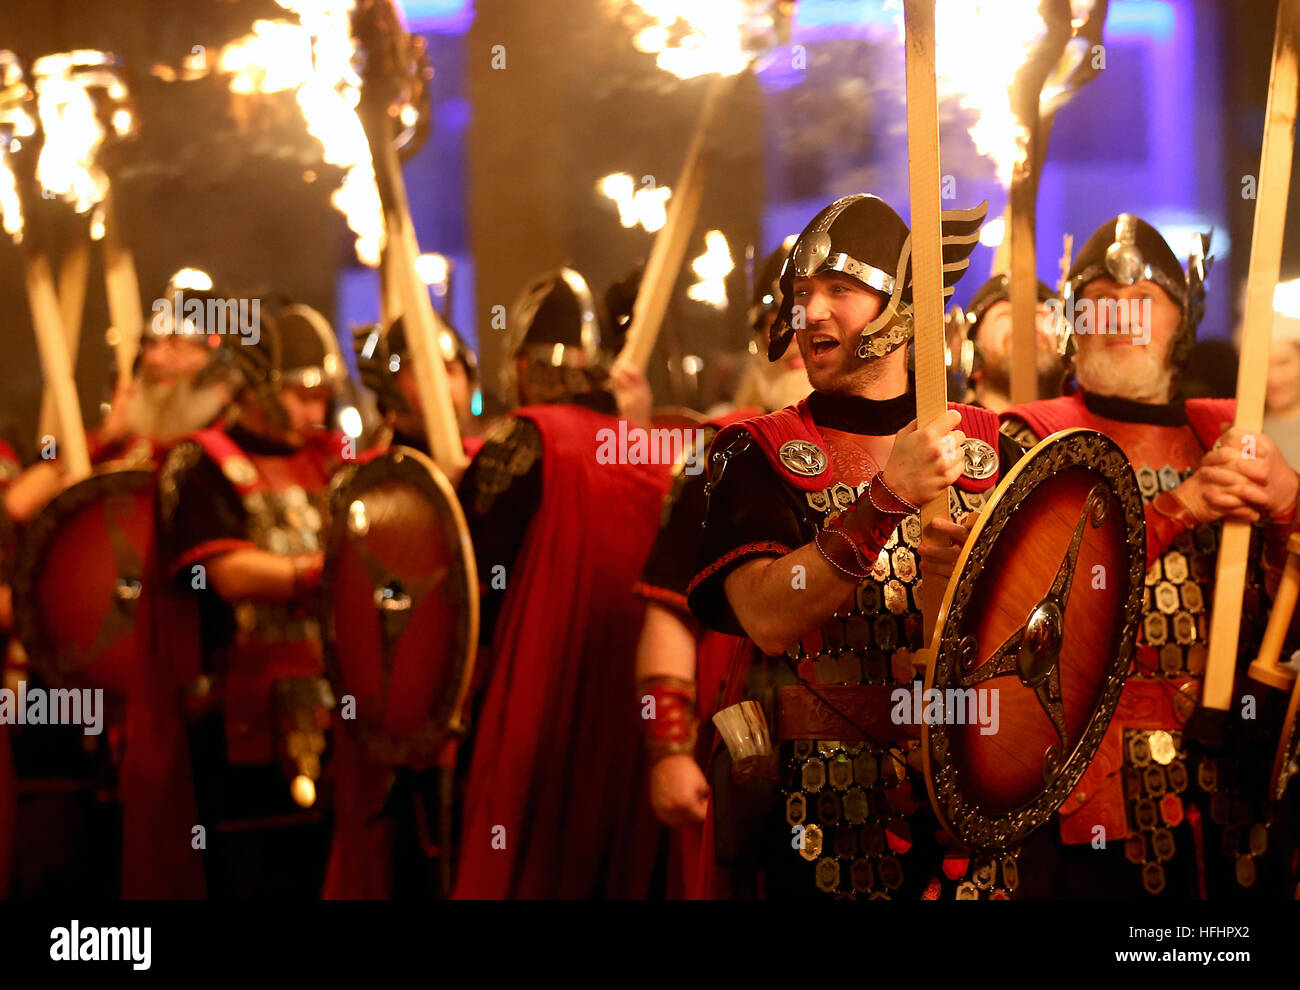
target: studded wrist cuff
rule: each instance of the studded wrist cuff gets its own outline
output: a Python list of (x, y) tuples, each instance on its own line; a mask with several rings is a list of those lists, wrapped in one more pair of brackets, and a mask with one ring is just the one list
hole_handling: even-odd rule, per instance
[[(693, 681), (668, 675), (650, 675), (639, 680), (637, 686), (638, 702), (642, 709), (646, 748), (652, 764), (668, 756), (694, 753), (698, 729), (696, 709), (696, 687)], [(652, 699), (653, 707), (647, 710), (646, 699)]]

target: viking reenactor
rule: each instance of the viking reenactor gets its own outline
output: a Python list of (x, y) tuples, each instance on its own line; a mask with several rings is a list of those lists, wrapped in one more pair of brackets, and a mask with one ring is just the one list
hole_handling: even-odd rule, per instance
[[(795, 238), (791, 235), (783, 240), (782, 246), (767, 256), (757, 276), (748, 316), (751, 333), (748, 350), (752, 358), (746, 366), (731, 402), (731, 408), (756, 408), (765, 412), (775, 411), (795, 403), (808, 394), (809, 388), (803, 360), (797, 349), (790, 349), (775, 363), (766, 359), (768, 333), (781, 305), (780, 273)], [(709, 410), (713, 414), (725, 410)]]
[[(187, 835), (195, 816), (184, 795), (189, 784), (188, 757), (178, 745), (184, 730), (173, 711), (178, 682), (171, 654), (159, 648), (153, 632), (160, 618), (173, 613), (166, 592), (155, 579), (153, 474), (167, 448), (185, 433), (209, 424), (223, 413), (232, 394), (226, 370), (200, 320), (174, 319), (168, 310), (149, 324), (128, 379), (119, 382), (110, 412), (87, 445), (96, 473), (73, 484), (72, 471), (61, 456), (67, 444), (42, 441), (42, 459), (18, 479), (6, 502), (23, 524), (13, 554), (17, 631), (24, 643), (28, 668), (17, 672), (31, 685), (104, 691), (106, 725), (95, 753), (88, 756), (82, 732), (56, 729), (24, 733), (17, 748), (21, 774), (31, 777), (80, 777), (93, 779), (121, 804), (94, 802), (95, 821), (81, 831), (88, 841), (109, 845), (91, 858), (108, 866), (90, 882), (112, 885), (126, 897), (180, 897), (201, 895), (202, 881)], [(53, 815), (73, 829), (77, 812), (65, 809)], [(40, 868), (30, 873), (28, 882), (60, 884), (54, 875), (37, 879)]]
[[(232, 399), (221, 362), (215, 361), (213, 343), (199, 321), (186, 319), (168, 309), (160, 310), (144, 328), (132, 378), (117, 385), (109, 413), (95, 433), (88, 437), (91, 459), (96, 464), (118, 460), (134, 467), (160, 463), (168, 447), (182, 437), (213, 424), (225, 410)], [(41, 459), (21, 474), (5, 491), (5, 508), (16, 523), (29, 522), (66, 484), (56, 446), (42, 445)], [(189, 300), (204, 304), (214, 293), (188, 293)]]
[(709, 789), (704, 774), (715, 738), (710, 720), (734, 655), (748, 645), (744, 639), (702, 628), (687, 607), (686, 591), (694, 574), (695, 557), (704, 522), (707, 452), (719, 429), (794, 404), (810, 391), (802, 360), (795, 348), (774, 363), (766, 360), (768, 332), (781, 306), (780, 272), (795, 238), (791, 237), (764, 261), (747, 316), (752, 334), (751, 353), (734, 408), (714, 414), (697, 429), (690, 448), (674, 468), (673, 487), (664, 502), (658, 536), (635, 590), (647, 600), (646, 617), (638, 647), (637, 696), (656, 698), (656, 717), (643, 720), (650, 771), (649, 791), (652, 808), (659, 819), (671, 828), (669, 896), (706, 897), (722, 894), (714, 880), (712, 838), (704, 831)]
[[(997, 480), (1001, 462), (994, 414), (959, 405), (919, 430), (907, 370), (907, 344), (912, 335), (909, 228), (890, 207), (875, 196), (858, 193), (822, 209), (800, 235), (781, 274), (782, 304), (770, 337), (768, 358), (778, 360), (795, 337), (814, 392), (795, 406), (720, 431), (710, 455), (707, 521), (689, 599), (692, 611), (708, 627), (752, 640), (749, 662), (731, 681), (736, 689), (725, 702), (758, 701), (779, 747), (779, 785), (733, 781), (731, 753), (721, 749), (712, 769), (717, 853), (724, 866), (761, 868), (767, 897), (802, 897), (826, 894), (913, 897), (938, 894), (934, 823), (917, 814), (926, 797), (908, 763), (920, 727), (891, 720), (891, 691), (914, 682), (914, 653), (923, 645), (918, 550), (923, 536), (917, 508), (946, 492), (957, 518), (976, 510)], [(974, 237), (949, 240), (945, 229), (945, 285), (960, 277)]]
[(620, 419), (608, 374), (613, 352), (585, 280), (568, 268), (532, 281), (512, 310), (503, 385), (523, 404), (493, 431), (459, 485), (483, 589), (482, 640), (491, 651), (480, 659), (481, 682), (462, 814), (456, 898), (644, 897), (648, 892), (659, 831), (645, 801), (637, 709), (633, 704), (635, 650), (644, 608), (631, 590), (654, 539), (658, 505), (668, 486), (670, 464), (646, 463), (645, 449), (634, 448), (636, 427)]
[[(995, 275), (977, 290), (962, 315), (965, 328), (964, 338), (970, 345), (961, 347), (963, 358), (969, 357), (969, 365), (963, 359), (962, 377), (969, 385), (969, 402), (1000, 414), (1010, 403), (1012, 337), (1012, 317), (1009, 280), (1006, 275)], [(1060, 394), (1063, 377), (1063, 370), (1055, 339), (1049, 328), (1050, 302), (1056, 294), (1041, 280), (1037, 282), (1036, 345), (1035, 355), (1039, 396), (1049, 398)]]
[[(421, 416), (417, 381), (413, 372), (404, 319), (399, 316), (385, 332), (377, 326), (361, 328), (354, 332), (354, 344), (360, 381), (374, 393), (378, 410), (383, 420), (383, 432), (374, 445), (376, 450), (395, 445), (407, 446), (428, 454), (428, 443)], [(482, 446), (481, 438), (469, 436), (473, 424), (472, 399), (480, 384), (477, 359), (460, 334), (445, 326), (439, 336), (439, 348), (446, 368), (448, 385), (466, 452), (472, 458)]]
[[(1273, 587), (1285, 559), (1285, 542), (1296, 524), (1298, 480), (1266, 436), (1245, 437), (1228, 428), (1234, 418), (1233, 400), (1182, 398), (1177, 377), (1204, 310), (1205, 251), (1194, 252), (1187, 272), (1157, 230), (1135, 215), (1122, 214), (1099, 226), (1083, 247), (1066, 277), (1058, 332), (1080, 389), (1069, 396), (1012, 407), (1003, 414), (1003, 432), (1027, 446), (1061, 429), (1085, 426), (1117, 441), (1132, 463), (1146, 506), (1147, 586), (1135, 660), (1107, 734), (1090, 768), (1060, 809), (1059, 861), (1051, 896), (1148, 892), (1175, 898), (1224, 895), (1238, 884), (1272, 892), (1277, 843), (1255, 802), (1265, 793), (1269, 758), (1252, 759), (1245, 733), (1236, 733), (1231, 748), (1197, 748), (1222, 732), (1198, 705), (1206, 662), (1207, 621), (1213, 590), (1219, 520), (1238, 519), (1257, 523), (1242, 639), (1245, 649), (1258, 642), (1268, 607), (1266, 586)], [(1263, 691), (1246, 690), (1261, 709), (1228, 721), (1230, 729), (1272, 725)], [(1265, 750), (1274, 745), (1278, 734), (1265, 732)]]
[(226, 428), (203, 430), (171, 449), (159, 478), (160, 558), (176, 585), (198, 596), (201, 623), (202, 673), (190, 686), (191, 747), (210, 895), (288, 894), (313, 897), (320, 889), (328, 832), (316, 802), (332, 702), (323, 674), (318, 624), (311, 609), (323, 567), (319, 542), (326, 485), (346, 450), (324, 427), (343, 366), (335, 344), (312, 321), (290, 314), (275, 323), (263, 316), (257, 338), (222, 338), (223, 350), (241, 376), (235, 409)]

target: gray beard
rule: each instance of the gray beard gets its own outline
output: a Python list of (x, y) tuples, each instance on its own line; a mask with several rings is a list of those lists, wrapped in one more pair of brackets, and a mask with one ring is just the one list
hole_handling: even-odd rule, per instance
[(1085, 353), (1079, 352), (1075, 354), (1076, 376), (1080, 385), (1090, 393), (1149, 403), (1163, 403), (1168, 401), (1171, 393), (1173, 371), (1165, 359), (1167, 355), (1156, 356), (1149, 346), (1124, 348), (1120, 350), (1108, 349)]
[(225, 399), (222, 385), (210, 385), (197, 388), (187, 382), (171, 385), (165, 385), (140, 381), (127, 412), (127, 423), (133, 435), (146, 438), (156, 443), (166, 444), (210, 425), (225, 408)]

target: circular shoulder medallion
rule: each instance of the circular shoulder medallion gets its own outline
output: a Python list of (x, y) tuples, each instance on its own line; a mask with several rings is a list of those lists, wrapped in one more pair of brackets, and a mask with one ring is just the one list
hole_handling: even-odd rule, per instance
[(976, 480), (983, 480), (993, 475), (998, 470), (998, 459), (996, 450), (992, 445), (981, 439), (969, 437), (963, 441), (963, 454), (964, 460), (963, 475)]
[(228, 479), (238, 486), (247, 486), (253, 484), (257, 479), (256, 469), (248, 459), (242, 456), (237, 455), (226, 458), (222, 463), (222, 470)]
[(779, 449), (778, 454), (783, 465), (795, 474), (811, 477), (821, 474), (827, 468), (827, 456), (821, 448), (811, 442), (800, 440), (791, 440), (783, 444)]

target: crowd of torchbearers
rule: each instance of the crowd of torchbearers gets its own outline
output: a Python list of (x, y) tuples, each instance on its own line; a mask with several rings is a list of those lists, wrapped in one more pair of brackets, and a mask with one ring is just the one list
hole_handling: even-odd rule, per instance
[[(499, 336), (499, 382), (481, 382), (476, 355), (435, 313), (413, 270), (416, 248), (395, 159), (381, 172), (391, 245), (385, 321), (352, 331), (347, 361), (335, 328), (309, 307), (177, 273), (153, 311), (93, 430), (78, 433), (69, 368), (53, 399), (55, 427), (25, 462), (0, 445), (3, 689), (0, 693), (0, 892), (11, 897), (921, 899), (1292, 899), (1300, 895), (1294, 612), (1300, 573), (1300, 332), (1272, 309), (1281, 225), (1257, 216), (1241, 358), (1249, 396), (1223, 380), (1224, 343), (1198, 338), (1211, 259), (1206, 237), (1183, 259), (1153, 225), (1116, 202), (1050, 279), (999, 271), (944, 317), (944, 305), (968, 267), (985, 209), (940, 210), (936, 145), (927, 180), (923, 94), (908, 50), (913, 220), (866, 191), (832, 201), (758, 264), (746, 315), (749, 350), (731, 399), (705, 411), (656, 408), (645, 371), (675, 266), (657, 247), (645, 272), (599, 292), (567, 266), (523, 284)], [(1289, 158), (1266, 140), (1260, 194), (1289, 179)], [(512, 409), (486, 420), (471, 398), (490, 384)], [(28, 271), (34, 318), (41, 316), (40, 279)], [(1033, 366), (1028, 400), (1012, 371)], [(43, 338), (45, 375), (60, 362)]]
[[(1234, 433), (1232, 401), (1187, 374), (1205, 291), (1151, 225), (1126, 213), (1102, 223), (1075, 257), (1060, 290), (1079, 299), (1146, 303), (1149, 323), (1079, 332), (1052, 317), (1056, 292), (1040, 282), (1036, 357), (1043, 398), (1016, 406), (1008, 400), (1011, 325), (1008, 279), (993, 276), (948, 323), (966, 402), (918, 429), (902, 251), (910, 231), (889, 204), (863, 193), (832, 202), (762, 265), (748, 314), (754, 342), (736, 402), (655, 427), (646, 377), (613, 365), (632, 295), (620, 285), (599, 304), (579, 273), (564, 268), (529, 283), (512, 310), (508, 377), (519, 407), (487, 424), (470, 415), (478, 361), (450, 329), (438, 342), (465, 456), (447, 476), (431, 462), (404, 320), (354, 333), (359, 376), (383, 424), (367, 444), (330, 427), (343, 403), (358, 401), (331, 328), (306, 306), (262, 307), (258, 335), (205, 333), (197, 320), (153, 320), (134, 369), (89, 440), (96, 473), (73, 484), (56, 452), (25, 467), (5, 451), (7, 689), (0, 831), (8, 895), (606, 897), (997, 896), (1294, 896), (1297, 836), (1285, 783), (1270, 778), (1290, 693), (1246, 680), (1287, 561), (1300, 486), (1282, 451), (1294, 447), (1297, 342), (1279, 334), (1269, 378), (1270, 433)], [(989, 842), (963, 841), (927, 796), (918, 720), (896, 691), (922, 685), (925, 599), (940, 599), (990, 495), (1044, 439), (1083, 427), (1112, 445), (1085, 449), (1076, 472), (1121, 450), (1130, 478), (1107, 494), (1121, 528), (1110, 598), (1095, 591), (1107, 549), (1076, 545), (1054, 699), (1064, 699), (1061, 741), (1088, 751), (1048, 813)], [(1219, 717), (1200, 703), (1222, 521), (1247, 520), (1252, 530), (1238, 688)], [(1006, 732), (992, 758), (1021, 765), (1054, 724), (1047, 702), (1028, 738), (1011, 713), (1038, 688), (1022, 669), (963, 743), (968, 762)], [(679, 459), (595, 455), (623, 419), (623, 435), (681, 435)], [(101, 689), (102, 724), (57, 725), (58, 690)], [(1051, 585), (1061, 554), (1044, 570), (1022, 544), (1002, 571)], [(1067, 666), (1072, 638), (1105, 655), (1097, 685)], [(125, 534), (142, 505), (147, 511), (146, 561), (133, 557)], [(922, 527), (918, 508), (945, 493), (953, 514)], [(997, 821), (998, 792), (966, 799)], [(55, 565), (74, 550), (86, 586)], [(1090, 511), (1079, 488), (1063, 526)], [(43, 718), (29, 701), (43, 690), (52, 699)], [(1125, 552), (1143, 564), (1129, 589)], [(939, 717), (963, 722), (960, 701)]]

